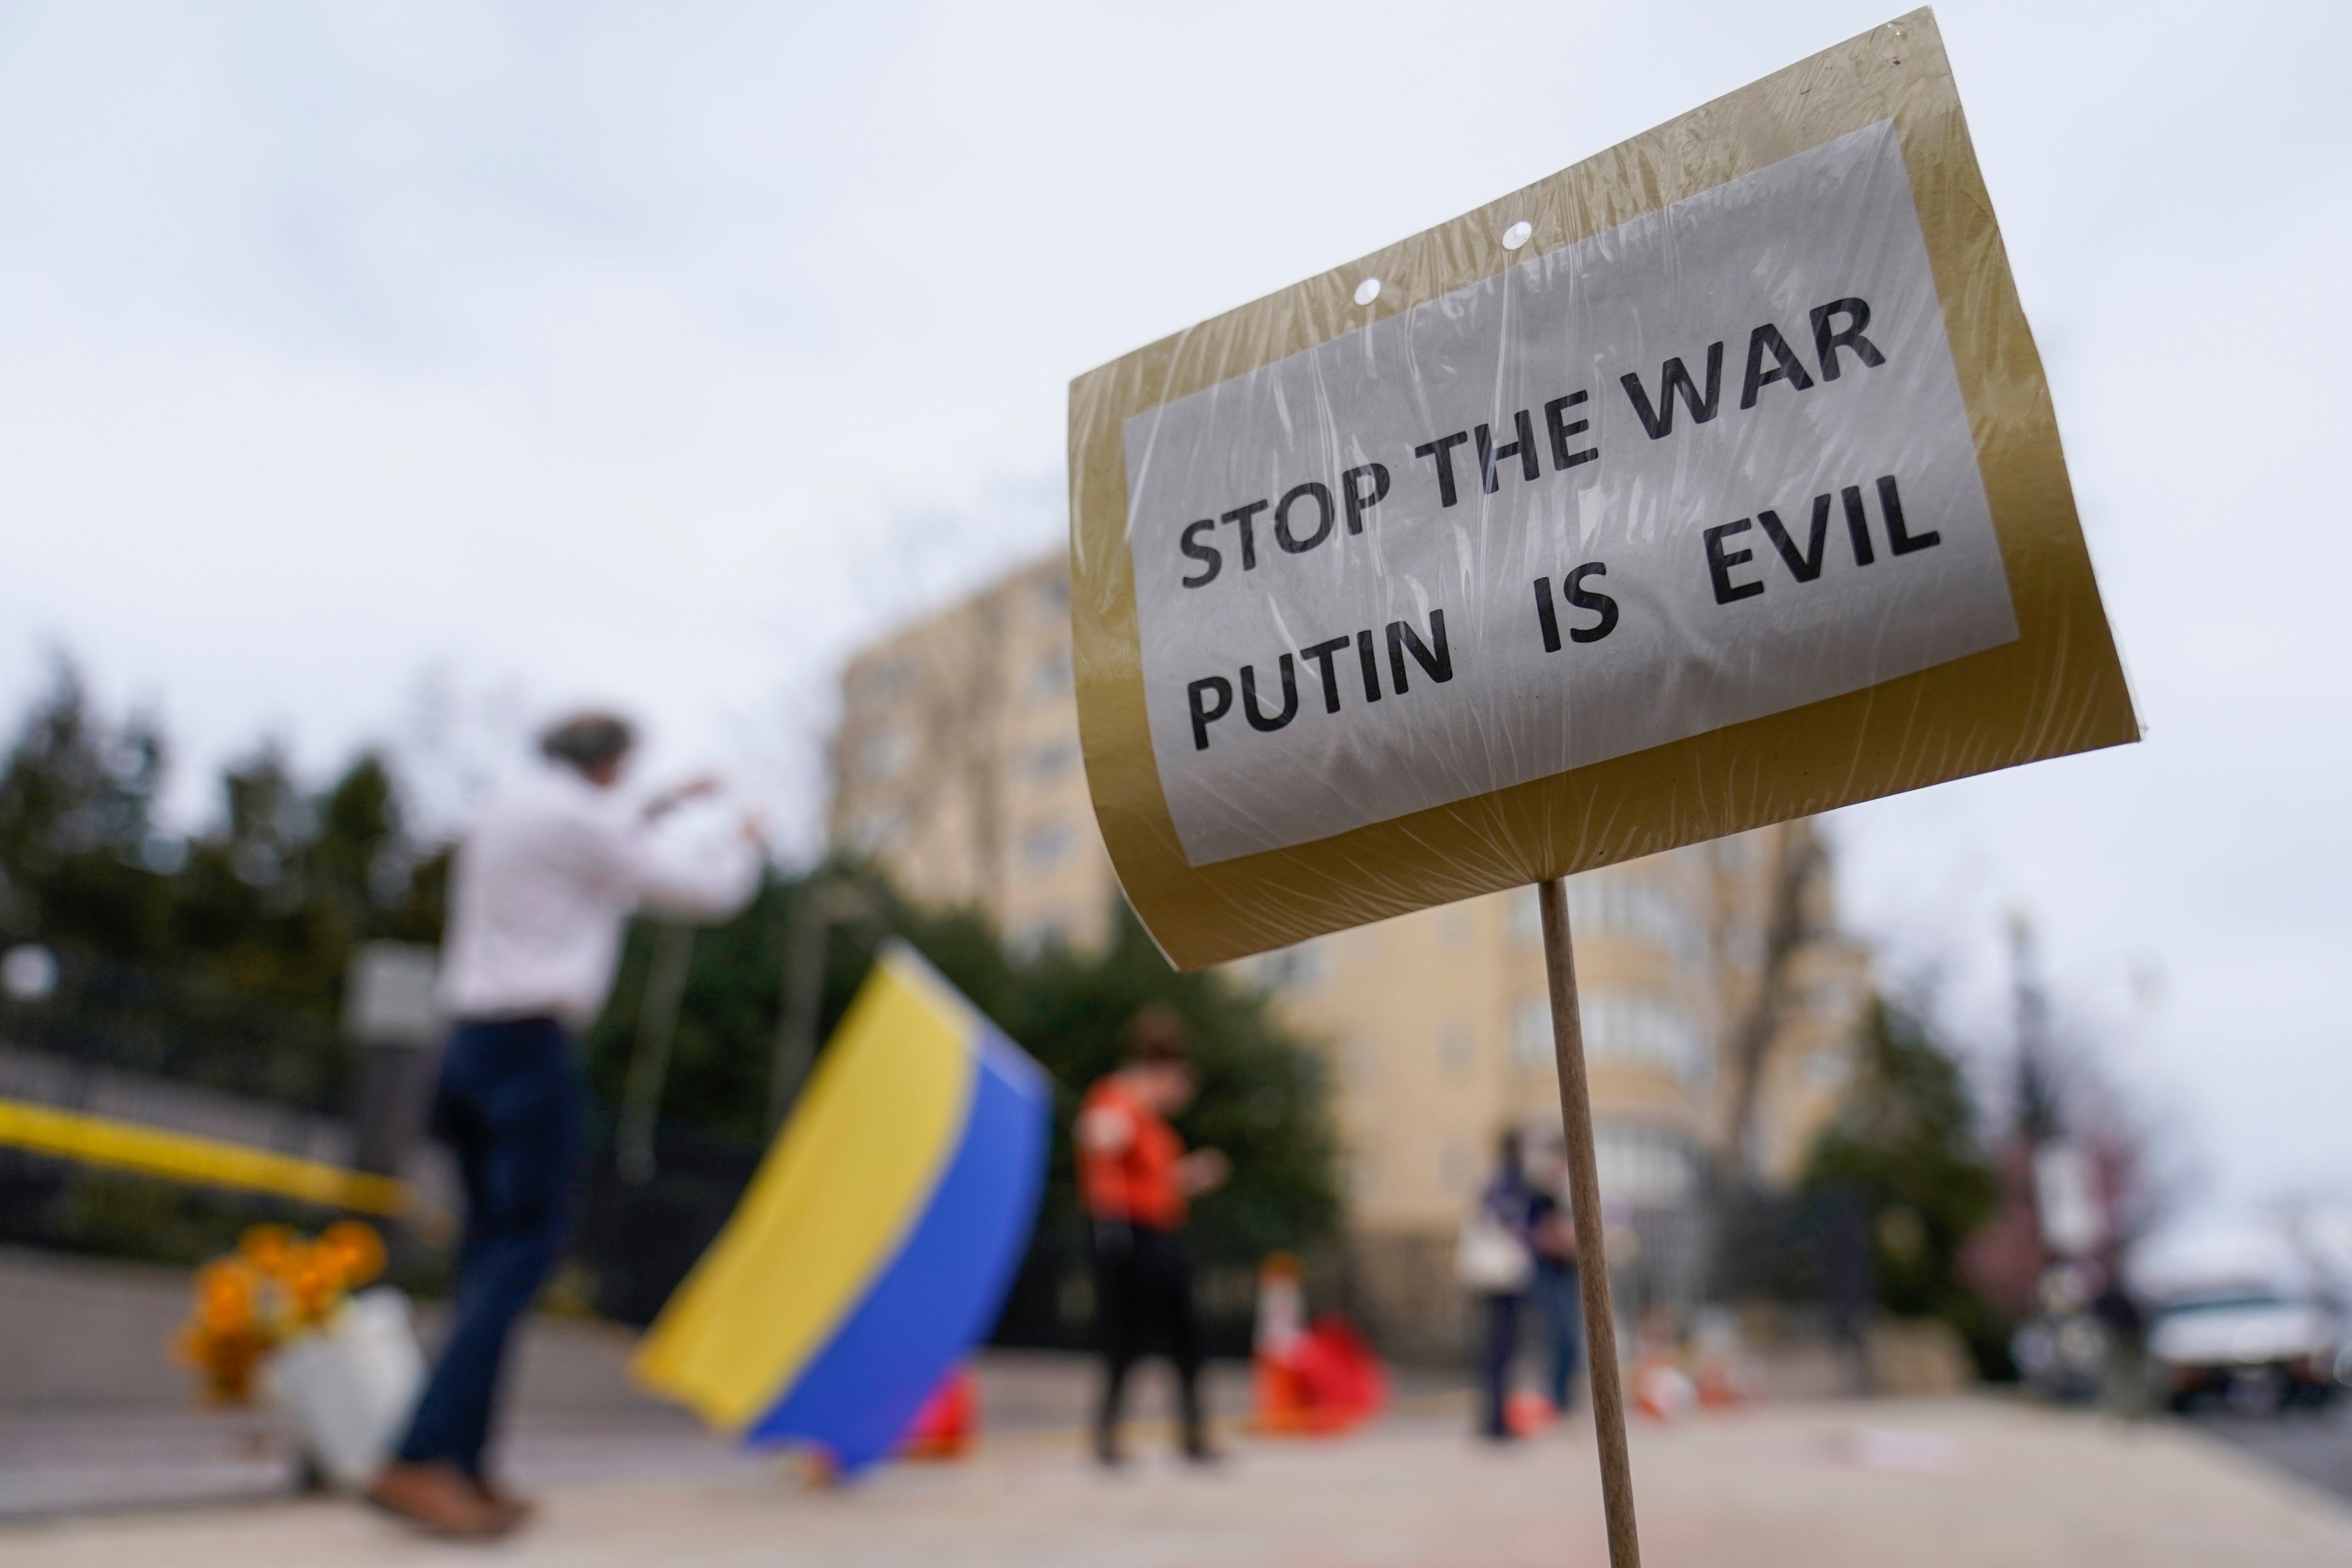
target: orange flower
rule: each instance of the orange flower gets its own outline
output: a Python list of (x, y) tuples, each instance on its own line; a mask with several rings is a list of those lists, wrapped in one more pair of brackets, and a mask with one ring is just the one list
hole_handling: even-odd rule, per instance
[(320, 1238), (315, 1249), (330, 1260), (340, 1280), (341, 1289), (351, 1290), (372, 1281), (383, 1274), (386, 1260), (384, 1245), (373, 1228), (358, 1220), (343, 1219), (331, 1224)]
[(174, 1357), (200, 1374), (204, 1396), (213, 1404), (242, 1404), (250, 1400), (252, 1374), (274, 1341), (262, 1318), (268, 1283), (251, 1261), (234, 1255), (204, 1265), (194, 1278), (193, 1318), (173, 1337)]
[(300, 1238), (289, 1227), (278, 1224), (266, 1224), (250, 1228), (242, 1235), (238, 1249), (239, 1254), (266, 1275), (280, 1279), (291, 1271), (303, 1247)]
[(252, 1329), (257, 1320), (260, 1281), (248, 1265), (235, 1258), (217, 1260), (202, 1267), (195, 1280), (197, 1322), (202, 1328), (219, 1334)]
[(306, 1256), (285, 1281), (289, 1301), (289, 1315), (296, 1325), (308, 1326), (326, 1317), (341, 1293), (339, 1281), (333, 1270), (313, 1257)]
[(173, 1357), (198, 1373), (205, 1399), (214, 1404), (242, 1404), (250, 1401), (254, 1371), (280, 1341), (320, 1325), (332, 1315), (346, 1291), (382, 1275), (386, 1251), (375, 1229), (353, 1219), (334, 1222), (312, 1243), (284, 1225), (257, 1225), (243, 1234), (236, 1253), (204, 1264), (194, 1274), (193, 1318), (173, 1336)]

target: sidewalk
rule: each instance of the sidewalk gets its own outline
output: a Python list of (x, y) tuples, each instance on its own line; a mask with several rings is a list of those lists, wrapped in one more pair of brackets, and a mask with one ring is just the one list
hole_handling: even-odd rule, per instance
[[(963, 1465), (895, 1468), (845, 1492), (811, 1491), (772, 1462), (684, 1478), (631, 1479), (554, 1491), (542, 1527), (497, 1551), (505, 1564), (792, 1568), (803, 1564), (1163, 1568), (1192, 1564), (1506, 1568), (1603, 1563), (1595, 1468), (1589, 1437), (1562, 1435), (1499, 1453), (1472, 1444), (1454, 1415), (1405, 1416), (1350, 1439), (1323, 1444), (1246, 1444), (1221, 1471), (1198, 1475), (1151, 1454), (1126, 1473), (1106, 1477), (1081, 1462), (1068, 1433), (1000, 1437)], [(2352, 1512), (2188, 1431), (2163, 1426), (2127, 1429), (2003, 1401), (1780, 1406), (1637, 1435), (1634, 1458), (1646, 1564), (1880, 1568), (2326, 1564), (2352, 1563)], [(0, 1527), (0, 1563), (11, 1568), (104, 1568), (162, 1560), (180, 1568), (244, 1568), (255, 1563), (384, 1565), (451, 1562), (451, 1549), (419, 1542), (343, 1501), (309, 1501)]]

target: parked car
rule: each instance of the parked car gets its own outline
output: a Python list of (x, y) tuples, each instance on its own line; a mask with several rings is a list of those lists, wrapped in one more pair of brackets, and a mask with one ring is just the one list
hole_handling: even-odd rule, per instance
[(2148, 1350), (2156, 1376), (2174, 1408), (2185, 1410), (2217, 1399), (2242, 1409), (2320, 1407), (2352, 1381), (2352, 1352), (2340, 1318), (2318, 1303), (2260, 1287), (2180, 1294), (2160, 1302), (2149, 1331)]

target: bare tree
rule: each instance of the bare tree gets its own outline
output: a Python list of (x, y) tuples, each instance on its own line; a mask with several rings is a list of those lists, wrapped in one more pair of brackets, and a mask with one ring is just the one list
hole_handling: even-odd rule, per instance
[(1823, 845), (1808, 821), (1790, 821), (1773, 836), (1755, 989), (1727, 1037), (1722, 1061), (1729, 1082), (1724, 1126), (1727, 1156), (1742, 1184), (1753, 1184), (1759, 1176), (1755, 1124), (1764, 1074), (1771, 1051), (1794, 1005), (1796, 960), (1803, 946), (1817, 935), (1812, 915), (1814, 883), (1827, 869)]

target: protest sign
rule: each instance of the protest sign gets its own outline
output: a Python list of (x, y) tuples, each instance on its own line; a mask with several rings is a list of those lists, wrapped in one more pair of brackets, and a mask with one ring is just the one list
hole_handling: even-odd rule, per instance
[(2075, 517), (2053, 414), (1931, 13), (1921, 9), (1447, 224), (1150, 345), (1076, 381), (1071, 402), (1072, 596), (1081, 735), (1098, 820), (1128, 899), (1171, 960), (1191, 968), (1489, 891), (1538, 884), (1612, 1568), (1636, 1568), (1638, 1549), (1564, 875), (1934, 782), (2136, 739), (2139, 731)]
[(1073, 601), (1081, 727), (1097, 813), (1128, 897), (1165, 951), (1186, 967), (1927, 784), (2137, 738), (2137, 726), (2075, 517), (2051, 403), (1931, 15), (1917, 11), (1445, 225), (1161, 340), (1076, 380), (1071, 398)]

